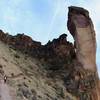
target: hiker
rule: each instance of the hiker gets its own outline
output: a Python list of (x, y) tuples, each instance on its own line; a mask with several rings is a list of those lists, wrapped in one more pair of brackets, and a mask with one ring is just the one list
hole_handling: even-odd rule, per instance
[(7, 80), (7, 76), (5, 74), (4, 78), (4, 82), (5, 84)]

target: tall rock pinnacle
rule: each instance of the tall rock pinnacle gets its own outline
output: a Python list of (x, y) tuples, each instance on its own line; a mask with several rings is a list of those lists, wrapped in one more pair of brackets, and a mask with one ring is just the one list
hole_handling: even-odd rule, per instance
[[(80, 65), (84, 70), (84, 72), (90, 73), (92, 75), (91, 78), (91, 79), (95, 80), (92, 83), (90, 82), (93, 86), (94, 83), (94, 86), (89, 89), (89, 93), (91, 94), (89, 98), (92, 98), (90, 99), (80, 99), (83, 100), (100, 100), (99, 95), (99, 81), (97, 73), (96, 62), (96, 44), (95, 33), (94, 29), (93, 24), (90, 17), (89, 16), (89, 12), (85, 9), (78, 7), (71, 6), (70, 8), (69, 6), (68, 21), (67, 23), (68, 29), (72, 35), (75, 41), (76, 53), (77, 58), (78, 62)], [(90, 80), (88, 76), (90, 75), (84, 75), (84, 80), (88, 78), (88, 80)], [(88, 91), (87, 89), (86, 91)]]

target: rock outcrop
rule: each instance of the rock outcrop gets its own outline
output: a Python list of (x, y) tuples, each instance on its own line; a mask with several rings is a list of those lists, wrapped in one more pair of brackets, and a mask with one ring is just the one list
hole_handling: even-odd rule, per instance
[[(86, 75), (79, 78), (85, 77), (83, 79), (88, 81), (87, 85), (88, 84), (94, 85), (93, 86), (89, 88), (88, 90), (88, 87), (85, 87), (85, 83), (83, 86), (87, 89), (85, 90), (83, 89), (84, 92), (88, 92), (88, 98), (89, 96), (89, 92), (90, 94), (90, 98), (92, 99), (81, 99), (84, 100), (100, 100), (99, 95), (100, 95), (99, 86), (99, 81), (97, 73), (96, 60), (96, 44), (95, 33), (94, 29), (93, 24), (90, 17), (89, 16), (89, 12), (86, 10), (82, 8), (78, 7), (72, 7), (74, 6), (70, 7), (69, 6), (68, 21), (68, 29), (72, 35), (75, 41), (76, 53), (77, 58), (78, 62), (83, 69), (84, 73), (86, 72), (88, 72), (86, 73), (91, 75)], [(92, 79), (93, 81), (90, 80)]]

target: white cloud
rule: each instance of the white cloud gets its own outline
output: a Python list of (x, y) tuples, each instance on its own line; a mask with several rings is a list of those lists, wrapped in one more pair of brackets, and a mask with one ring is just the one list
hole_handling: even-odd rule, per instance
[(48, 36), (50, 36), (53, 26), (55, 22), (56, 18), (60, 11), (60, 7), (61, 9), (60, 4), (60, 0), (57, 0), (55, 7), (56, 5), (55, 9), (56, 8), (54, 11), (54, 13), (51, 20), (49, 25), (49, 29), (47, 33), (48, 33)]

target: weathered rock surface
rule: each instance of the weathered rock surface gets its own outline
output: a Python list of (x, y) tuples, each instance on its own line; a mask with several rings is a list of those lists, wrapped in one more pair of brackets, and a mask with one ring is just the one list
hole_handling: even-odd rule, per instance
[[(72, 7), (74, 6), (70, 7), (69, 6), (68, 21), (68, 28), (74, 39), (75, 40), (76, 52), (77, 59), (80, 64), (80, 68), (81, 66), (84, 70), (84, 72), (91, 73), (90, 75), (83, 76), (84, 81), (90, 82), (88, 83), (89, 87), (89, 90), (88, 87), (84, 87), (87, 89), (82, 91), (87, 92), (89, 91), (88, 96), (90, 92), (90, 98), (92, 99), (84, 99), (87, 100), (100, 100), (99, 95), (100, 95), (99, 86), (99, 81), (97, 73), (96, 60), (96, 44), (95, 33), (94, 29), (93, 24), (89, 16), (89, 12), (86, 10), (82, 8), (76, 7)], [(90, 83), (93, 86), (91, 87), (90, 88)], [(85, 86), (85, 85), (86, 84), (82, 85)]]

